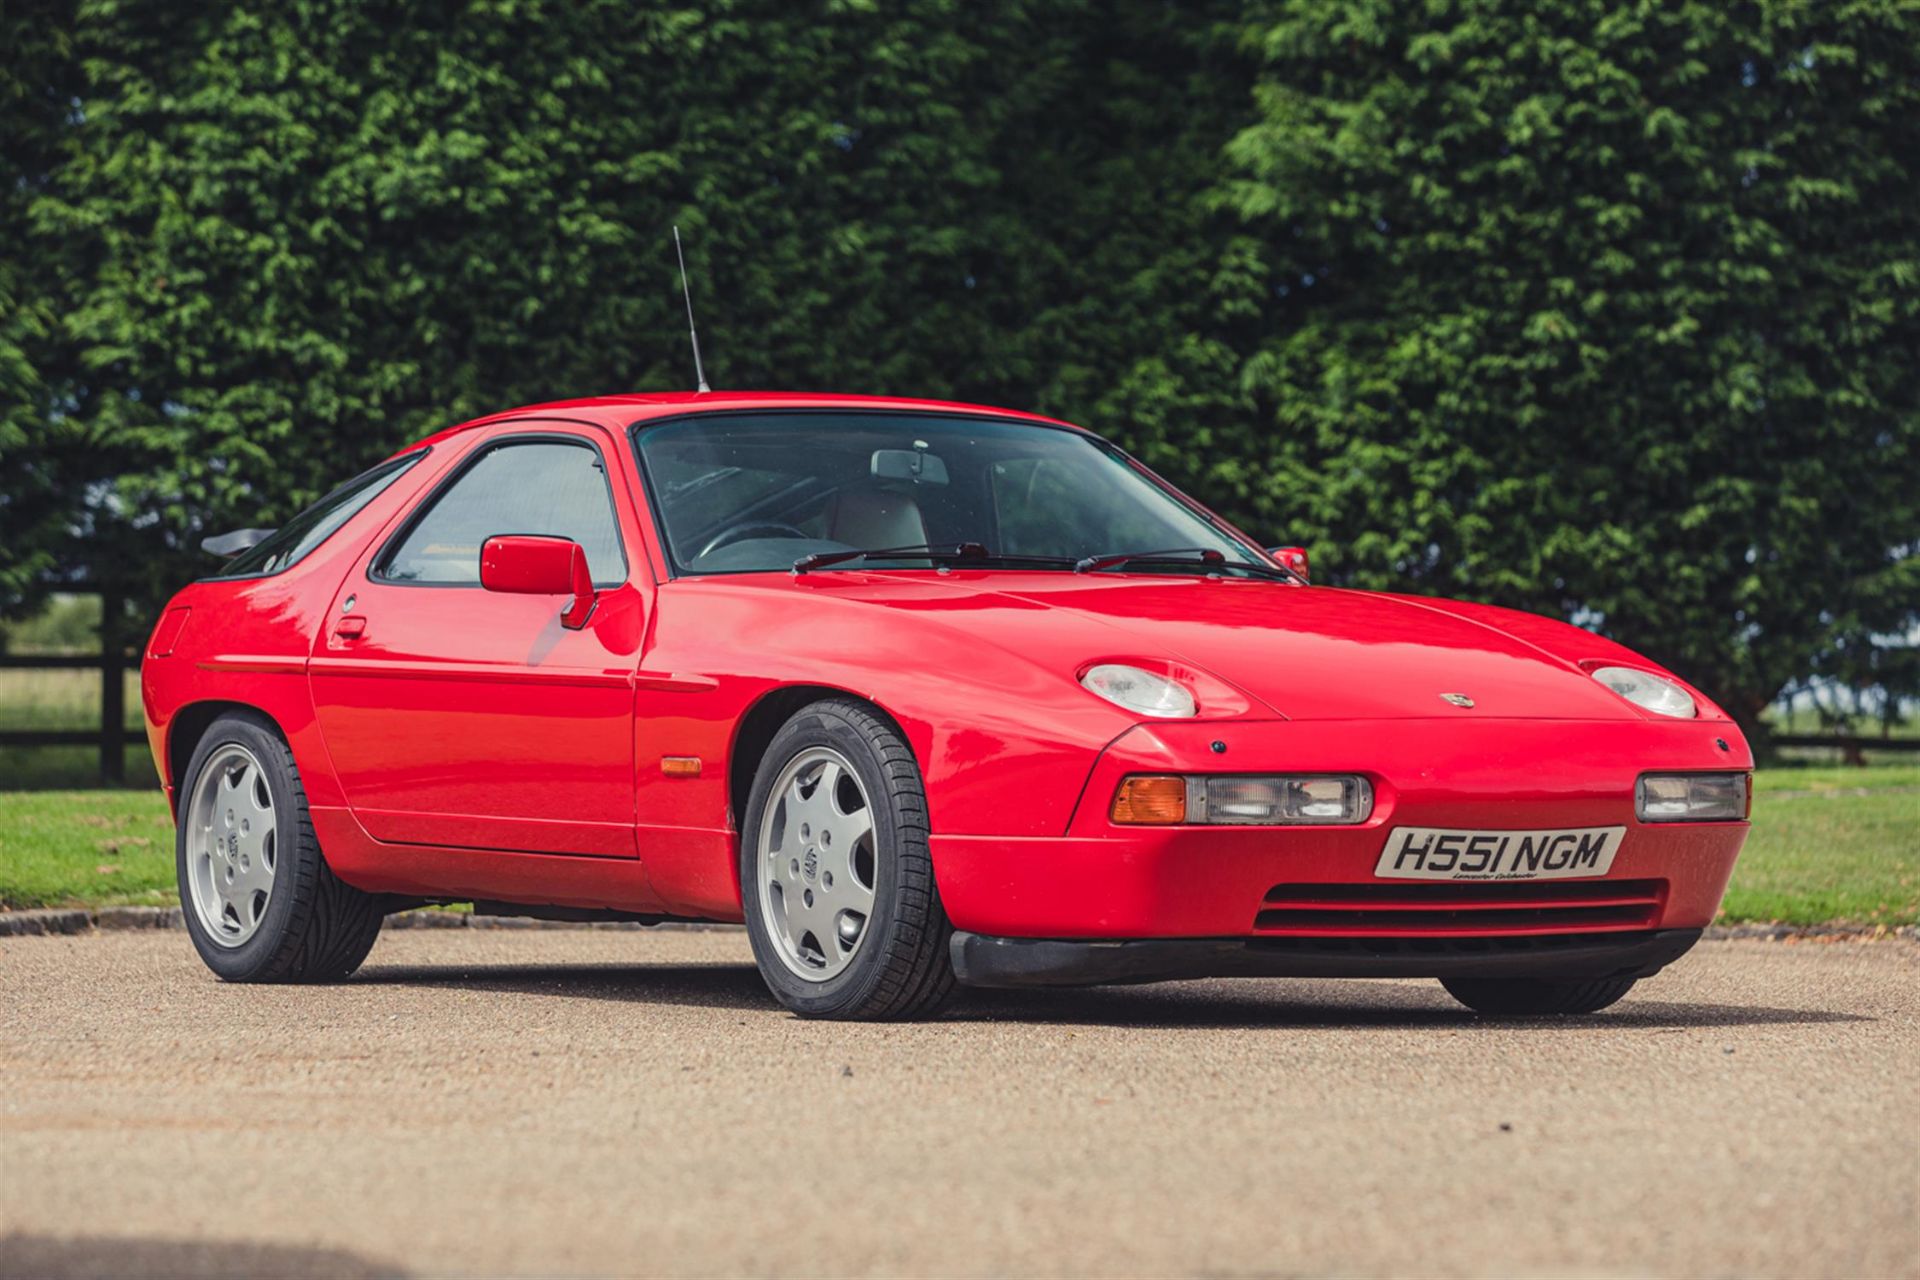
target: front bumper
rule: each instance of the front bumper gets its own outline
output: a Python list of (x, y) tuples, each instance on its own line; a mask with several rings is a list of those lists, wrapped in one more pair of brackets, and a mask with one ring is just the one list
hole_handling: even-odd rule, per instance
[(1138, 983), (1210, 977), (1418, 978), (1505, 977), (1581, 980), (1611, 977), (1649, 977), (1684, 954), (1701, 937), (1700, 929), (1675, 929), (1618, 934), (1436, 939), (1289, 937), (1096, 941), (1006, 938), (956, 932), (949, 951), (959, 981), (970, 986), (1001, 988)]
[[(1733, 727), (1722, 722), (1499, 720), (1463, 716), (1445, 720), (1302, 722), (1173, 722), (1139, 726), (1113, 743), (1095, 762), (1067, 831), (1055, 836), (942, 835), (930, 840), (942, 903), (957, 930), (996, 938), (1089, 941), (1180, 939), (1218, 945), (1303, 937), (1475, 938), (1697, 931), (1712, 921), (1748, 829), (1745, 822), (1641, 824), (1634, 815), (1634, 782), (1648, 770), (1748, 770), (1752, 759)], [(1626, 836), (1605, 879), (1510, 882), (1490, 897), (1539, 886), (1540, 910), (1526, 918), (1454, 911), (1459, 903), (1438, 900), (1450, 882), (1383, 881), (1372, 873), (1390, 832), (1396, 826), (1515, 831), (1622, 826)], [(1367, 822), (1349, 826), (1120, 826), (1108, 820), (1108, 806), (1121, 779), (1131, 773), (1225, 773), (1344, 772), (1364, 774), (1374, 784), (1375, 808)], [(1589, 906), (1604, 885), (1638, 906)], [(1323, 924), (1281, 907), (1316, 904), (1328, 906)], [(1391, 889), (1403, 918), (1368, 909)]]

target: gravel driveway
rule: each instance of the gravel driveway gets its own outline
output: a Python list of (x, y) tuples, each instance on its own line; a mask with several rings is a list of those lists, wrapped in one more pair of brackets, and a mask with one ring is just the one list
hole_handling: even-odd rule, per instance
[(766, 998), (738, 932), (494, 931), (391, 932), (355, 981), (335, 988), (231, 987), (212, 980), (179, 932), (0, 940), (0, 1273), (163, 1272), (382, 1274), (453, 1272), (1300, 1274), (1304, 1272), (1920, 1275), (1920, 944), (1711, 942), (1609, 1013), (1565, 1023), (1478, 1022), (1428, 982), (1233, 982), (1037, 995), (975, 994), (942, 1023), (876, 1027), (797, 1022)]

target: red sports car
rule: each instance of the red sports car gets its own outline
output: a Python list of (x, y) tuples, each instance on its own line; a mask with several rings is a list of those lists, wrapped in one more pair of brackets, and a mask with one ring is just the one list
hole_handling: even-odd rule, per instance
[(230, 981), (339, 979), (365, 958), (387, 913), (423, 903), (470, 902), (480, 912), (576, 919), (744, 921), (768, 988), (801, 1015), (878, 1019), (929, 1013), (960, 984), (1007, 987), (1224, 975), (1427, 976), (1486, 1013), (1596, 1011), (1686, 951), (1713, 916), (1747, 831), (1750, 751), (1725, 713), (1674, 675), (1606, 639), (1561, 622), (1482, 605), (1309, 586), (1303, 552), (1263, 549), (1093, 433), (1035, 415), (922, 400), (720, 393), (617, 396), (519, 409), (440, 432), (347, 482), (279, 529), (208, 540), (232, 559), (170, 602), (153, 634), (142, 673), (149, 738), (177, 818), (177, 869), (190, 936), (208, 966)]

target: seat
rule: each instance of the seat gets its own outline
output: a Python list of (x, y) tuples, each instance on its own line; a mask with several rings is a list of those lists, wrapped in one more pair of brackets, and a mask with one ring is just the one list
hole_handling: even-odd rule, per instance
[(923, 545), (928, 540), (920, 508), (911, 495), (875, 488), (843, 490), (835, 499), (828, 535), (832, 539), (856, 548), (871, 549)]

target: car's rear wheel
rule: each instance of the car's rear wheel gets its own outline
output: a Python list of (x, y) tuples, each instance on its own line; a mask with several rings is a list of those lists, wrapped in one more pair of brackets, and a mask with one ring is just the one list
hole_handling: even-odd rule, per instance
[(1502, 1016), (1575, 1015), (1592, 1013), (1616, 1003), (1635, 986), (1634, 978), (1612, 978), (1588, 980), (1506, 979), (1442, 979), (1445, 989), (1467, 1007), (1484, 1014)]
[(849, 1019), (911, 1018), (932, 1013), (950, 996), (956, 982), (947, 950), (952, 930), (939, 900), (928, 842), (927, 806), (921, 775), (910, 750), (893, 727), (860, 703), (836, 699), (809, 704), (777, 732), (758, 768), (742, 825), (741, 882), (749, 935), (761, 973), (776, 999), (803, 1016)]
[(219, 977), (233, 982), (322, 981), (345, 977), (358, 967), (374, 944), (383, 920), (382, 900), (344, 884), (327, 868), (310, 822), (305, 794), (290, 750), (269, 721), (235, 712), (215, 720), (197, 746), (183, 775), (176, 834), (177, 877), (187, 929), (201, 958)]

